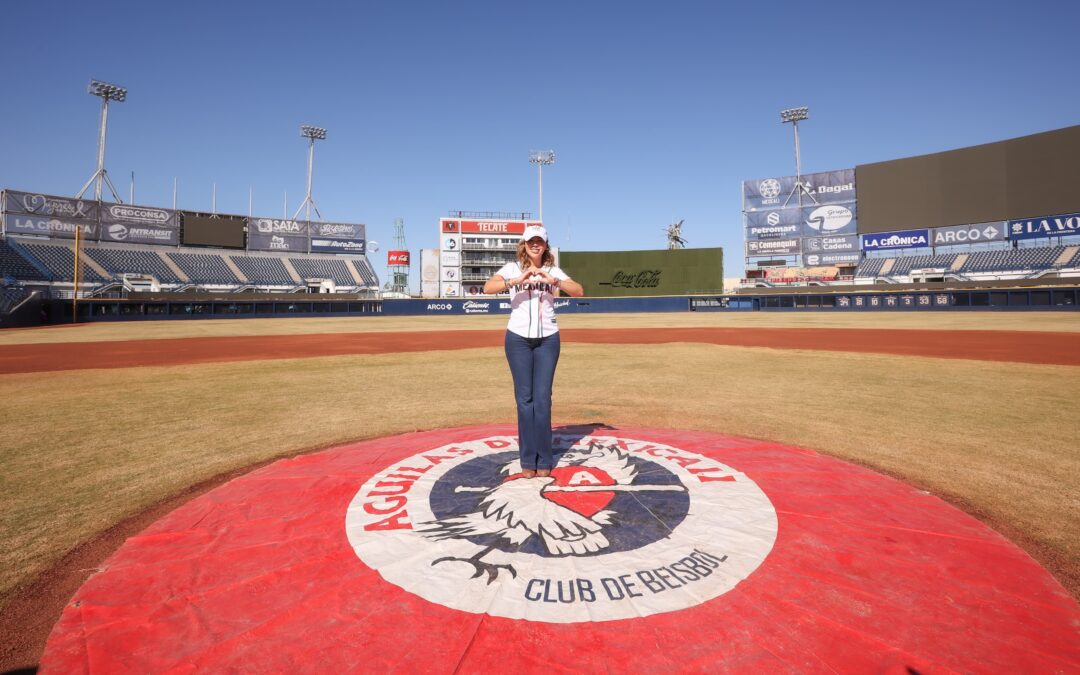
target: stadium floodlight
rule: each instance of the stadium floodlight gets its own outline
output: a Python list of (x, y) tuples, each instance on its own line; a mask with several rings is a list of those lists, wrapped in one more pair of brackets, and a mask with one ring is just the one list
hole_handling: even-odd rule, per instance
[(791, 196), (797, 192), (798, 196), (798, 204), (802, 206), (802, 198), (805, 193), (816, 204), (817, 200), (801, 180), (801, 161), (798, 122), (808, 119), (808, 106), (781, 110), (780, 115), (782, 123), (789, 123), (793, 124), (796, 167), (796, 181), (783, 206), (787, 206)]
[(300, 212), (306, 208), (306, 213), (305, 218), (307, 222), (311, 221), (310, 214), (312, 207), (321, 221), (322, 216), (314, 202), (312, 196), (312, 180), (314, 145), (316, 140), (325, 140), (326, 136), (326, 129), (310, 125), (301, 125), (300, 129), (300, 133), (302, 137), (309, 139), (309, 151), (307, 177), (307, 191), (306, 196), (294, 214), (293, 221), (299, 216)]
[(538, 165), (539, 219), (543, 223), (543, 213), (542, 168), (546, 165), (551, 165), (555, 163), (555, 154), (553, 150), (548, 150), (544, 151), (530, 151), (529, 162)]
[(76, 196), (76, 198), (81, 198), (91, 184), (96, 182), (95, 195), (95, 200), (100, 202), (103, 182), (109, 187), (115, 200), (119, 203), (123, 203), (107, 174), (104, 165), (105, 146), (109, 101), (125, 102), (127, 94), (127, 89), (121, 86), (91, 79), (87, 92), (102, 99), (101, 117), (99, 129), (99, 136), (97, 166), (93, 174)]
[(798, 107), (784, 110), (780, 112), (782, 123), (794, 123), (808, 119), (808, 107)]

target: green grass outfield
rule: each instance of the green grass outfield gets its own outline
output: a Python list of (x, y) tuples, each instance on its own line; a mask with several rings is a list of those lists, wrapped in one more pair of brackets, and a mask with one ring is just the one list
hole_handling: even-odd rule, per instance
[[(555, 388), (555, 423), (603, 423), (727, 433), (803, 446), (883, 471), (943, 497), (989, 523), (1027, 549), (1076, 596), (1080, 593), (1080, 421), (1074, 410), (1080, 395), (1080, 368), (830, 352), (788, 351), (700, 344), (594, 345), (565, 343)], [(271, 361), (4, 375), (0, 379), (5, 411), (0, 423), (3, 468), (0, 488), (0, 600), (10, 597), (74, 548), (111, 527), (206, 480), (269, 460), (358, 440), (417, 430), (514, 421), (510, 379), (500, 348), (420, 353), (340, 356)], [(926, 313), (892, 314), (736, 314), (564, 315), (562, 327), (771, 326), (1080, 331), (1080, 313)], [(172, 338), (176, 337), (417, 330), (440, 331), (505, 327), (505, 317), (365, 318), (165, 321), (0, 332), (0, 344)]]

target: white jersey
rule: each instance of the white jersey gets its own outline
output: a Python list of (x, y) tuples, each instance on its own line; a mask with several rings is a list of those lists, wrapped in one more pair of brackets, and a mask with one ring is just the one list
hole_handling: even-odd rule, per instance
[[(511, 288), (511, 313), (507, 328), (512, 332), (525, 338), (535, 338), (549, 336), (559, 331), (554, 310), (555, 288), (549, 284), (541, 282), (537, 276), (537, 282), (524, 281), (521, 285)], [(507, 281), (519, 277), (523, 272), (519, 263), (515, 261), (506, 264), (495, 273)], [(543, 267), (548, 274), (561, 282), (571, 278), (556, 266)]]

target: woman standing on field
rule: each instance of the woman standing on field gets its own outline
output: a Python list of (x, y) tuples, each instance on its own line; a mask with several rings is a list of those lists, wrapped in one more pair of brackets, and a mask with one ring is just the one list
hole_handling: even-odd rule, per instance
[(531, 225), (526, 227), (517, 248), (517, 259), (503, 266), (485, 283), (484, 294), (496, 294), (509, 289), (511, 294), (511, 312), (505, 337), (505, 353), (512, 374), (517, 410), (520, 459), (523, 477), (549, 476), (554, 463), (552, 454), (551, 399), (554, 374), (560, 352), (560, 342), (553, 301), (560, 291), (574, 297), (582, 297), (583, 287), (554, 265), (554, 258), (549, 248), (547, 231), (543, 226)]

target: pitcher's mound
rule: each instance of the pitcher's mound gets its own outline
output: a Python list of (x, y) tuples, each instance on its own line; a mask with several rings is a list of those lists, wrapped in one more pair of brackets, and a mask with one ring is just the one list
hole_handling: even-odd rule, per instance
[(1080, 606), (1030, 557), (990, 529), (940, 500), (885, 476), (802, 449), (716, 434), (595, 426), (557, 429), (558, 465), (547, 479), (521, 477), (514, 427), (485, 426), (404, 435), (364, 442), (275, 463), (197, 498), (125, 543), (77, 593), (50, 636), (41, 667), (55, 671), (152, 672), (171, 670), (481, 672), (529, 670), (656, 672), (712, 670), (876, 671), (895, 668), (1041, 672), (1080, 671)]

